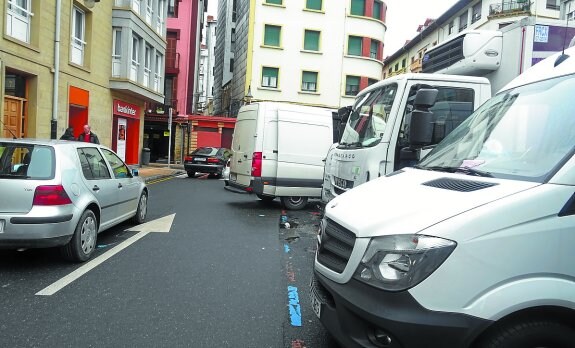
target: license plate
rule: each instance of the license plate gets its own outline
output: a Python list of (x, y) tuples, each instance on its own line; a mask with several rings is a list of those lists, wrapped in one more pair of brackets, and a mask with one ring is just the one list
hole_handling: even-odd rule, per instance
[(231, 173), (230, 176), (230, 180), (235, 182), (237, 179), (237, 174), (233, 173)]
[(322, 304), (320, 300), (314, 292), (312, 292), (311, 295), (311, 299), (312, 309), (316, 316), (320, 319), (321, 319), (321, 310)]
[(339, 187), (345, 189), (347, 188), (347, 180), (336, 177), (334, 177), (334, 184)]
[(4, 232), (5, 220), (0, 220), (0, 233), (3, 233)]
[(206, 162), (206, 158), (195, 158), (193, 159), (197, 162)]

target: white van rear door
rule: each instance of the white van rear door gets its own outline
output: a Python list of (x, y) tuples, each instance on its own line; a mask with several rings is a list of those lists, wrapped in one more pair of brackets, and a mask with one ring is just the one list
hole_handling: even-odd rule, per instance
[(257, 110), (250, 109), (243, 111), (241, 111), (236, 122), (232, 144), (232, 155), (230, 167), (230, 181), (245, 187), (249, 186), (251, 181), (251, 171), (252, 157), (255, 147), (255, 143), (257, 131)]

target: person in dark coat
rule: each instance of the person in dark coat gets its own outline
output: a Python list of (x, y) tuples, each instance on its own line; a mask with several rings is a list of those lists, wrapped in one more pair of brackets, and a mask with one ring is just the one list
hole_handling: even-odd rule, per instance
[(99, 140), (96, 134), (91, 131), (91, 127), (88, 125), (84, 125), (84, 132), (79, 135), (77, 139), (79, 141), (84, 142), (88, 142), (96, 144), (100, 144)]
[(73, 132), (74, 131), (72, 127), (68, 127), (60, 138), (60, 140), (64, 140), (75, 141), (76, 139)]

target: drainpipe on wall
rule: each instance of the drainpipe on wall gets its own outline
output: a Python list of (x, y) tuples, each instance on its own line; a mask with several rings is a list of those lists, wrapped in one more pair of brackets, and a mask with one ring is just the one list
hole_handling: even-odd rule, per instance
[(59, 88), (59, 74), (60, 68), (59, 64), (60, 56), (60, 44), (61, 10), (61, 0), (56, 0), (56, 23), (55, 27), (54, 52), (54, 65), (53, 72), (54, 76), (53, 83), (53, 105), (52, 109), (51, 130), (51, 139), (56, 139), (57, 137), (58, 106)]

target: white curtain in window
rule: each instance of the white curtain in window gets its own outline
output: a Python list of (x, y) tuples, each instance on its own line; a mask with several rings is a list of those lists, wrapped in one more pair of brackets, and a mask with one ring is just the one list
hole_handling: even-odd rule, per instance
[(155, 68), (154, 79), (154, 90), (161, 93), (162, 91), (162, 71), (163, 67), (162, 60), (162, 56), (158, 54), (156, 56)]
[(71, 46), (71, 61), (76, 64), (83, 65), (84, 61), (84, 49), (86, 44), (85, 37), (85, 13), (77, 7), (74, 7), (73, 12)]
[(137, 36), (133, 36), (132, 41), (131, 60), (130, 79), (133, 81), (138, 81), (138, 73), (140, 62), (140, 40)]
[(14, 38), (24, 42), (30, 43), (30, 33), (31, 17), (34, 15), (31, 11), (31, 0), (8, 0), (6, 18), (6, 34)]
[(149, 87), (150, 85), (151, 64), (152, 55), (152, 51), (151, 47), (147, 46), (146, 46), (145, 50), (144, 65), (144, 83), (143, 81), (144, 86)]
[(112, 64), (112, 77), (121, 77), (121, 29), (113, 29), (113, 41)]

